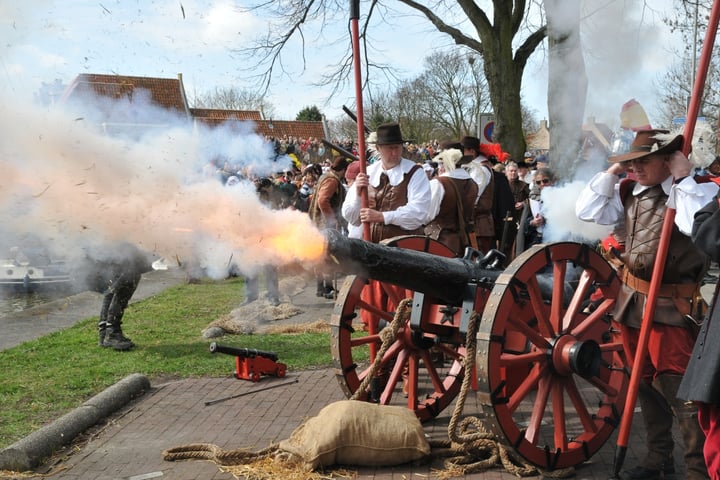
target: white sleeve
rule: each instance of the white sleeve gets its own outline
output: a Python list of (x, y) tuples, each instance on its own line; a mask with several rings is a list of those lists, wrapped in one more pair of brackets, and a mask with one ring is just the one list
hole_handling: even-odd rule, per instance
[(355, 183), (348, 189), (346, 197), (341, 208), (342, 217), (351, 225), (358, 226), (361, 224), (360, 218), (361, 202)]
[(576, 215), (580, 220), (597, 223), (603, 225), (612, 225), (621, 221), (624, 215), (624, 207), (620, 198), (618, 176), (606, 172), (602, 172), (595, 175), (583, 189), (577, 199), (575, 206)]
[(445, 190), (441, 182), (436, 179), (430, 180), (431, 194), (431, 200), (430, 205), (425, 223), (427, 224), (436, 218), (439, 212), (442, 201), (444, 197)]
[(695, 213), (713, 200), (718, 191), (718, 185), (712, 182), (702, 183), (698, 184), (692, 177), (687, 177), (680, 182), (672, 186), (668, 197), (667, 206), (675, 209), (675, 223), (683, 234), (687, 235), (691, 235), (694, 218)]

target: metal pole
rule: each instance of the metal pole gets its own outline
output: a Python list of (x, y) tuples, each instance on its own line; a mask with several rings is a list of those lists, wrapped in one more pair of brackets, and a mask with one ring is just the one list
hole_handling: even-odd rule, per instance
[[(641, 374), (644, 364), (658, 295), (664, 269), (676, 212), (674, 208), (667, 208), (662, 227), (659, 246), (649, 288), (646, 306), (643, 316), (636, 353), (634, 361), (624, 408), (625, 413), (622, 418), (617, 441), (614, 463), (614, 478), (619, 478), (618, 476), (626, 455), (633, 414), (639, 388)], [(706, 32), (697, 74), (695, 78), (686, 121), (683, 133), (684, 137), (682, 151), (685, 155), (689, 154), (703, 91), (720, 18), (720, 0), (714, 0), (712, 9)]]
[[(366, 155), (365, 132), (363, 108), (361, 70), (359, 38), (359, 28), (358, 24), (360, 15), (359, 0), (350, 0), (350, 12), (352, 47), (356, 98), (357, 118), (358, 144), (358, 155), (360, 163), (360, 172), (366, 175)], [(360, 192), (361, 204), (362, 208), (369, 208), (368, 192), (367, 188), (362, 188)], [(369, 223), (363, 223), (363, 239), (370, 241), (370, 227)]]
[(215, 404), (229, 400), (238, 398), (255, 393), (264, 391), (288, 385), (293, 384), (299, 381), (297, 378), (295, 380), (278, 383), (274, 383), (264, 387), (259, 388), (229, 396), (205, 402), (204, 405), (207, 406), (215, 405)]

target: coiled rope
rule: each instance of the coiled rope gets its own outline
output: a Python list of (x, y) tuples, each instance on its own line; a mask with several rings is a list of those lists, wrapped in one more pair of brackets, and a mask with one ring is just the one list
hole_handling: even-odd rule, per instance
[[(574, 475), (574, 467), (548, 471), (540, 469), (518, 457), (501, 442), (487, 429), (483, 420), (475, 416), (469, 416), (460, 421), (471, 382), (471, 374), (474, 370), (477, 347), (477, 333), (481, 315), (475, 310), (469, 320), (466, 341), (466, 354), (464, 360), (464, 376), (454, 410), (448, 426), (448, 439), (430, 441), (436, 457), (449, 457), (444, 460), (445, 469), (455, 475), (464, 475), (502, 466), (507, 472), (520, 477), (542, 475), (549, 478), (566, 478)], [(351, 398), (356, 401), (366, 392), (385, 354), (396, 338), (401, 325), (408, 322), (411, 312), (412, 299), (401, 300), (392, 322), (379, 333), (382, 343), (367, 375)]]

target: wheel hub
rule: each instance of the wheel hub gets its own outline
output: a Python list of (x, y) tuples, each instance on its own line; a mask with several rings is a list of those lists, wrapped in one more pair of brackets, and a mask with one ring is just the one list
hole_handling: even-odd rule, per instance
[(589, 378), (598, 375), (600, 370), (602, 352), (598, 343), (591, 339), (581, 341), (570, 335), (562, 335), (553, 342), (553, 347), (549, 354), (551, 358), (551, 363), (558, 374), (568, 376), (572, 374), (576, 374), (584, 378)]

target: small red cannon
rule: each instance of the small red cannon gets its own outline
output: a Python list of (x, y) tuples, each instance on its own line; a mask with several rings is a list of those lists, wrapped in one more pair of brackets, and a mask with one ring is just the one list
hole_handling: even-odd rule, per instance
[[(382, 344), (389, 344), (366, 392), (359, 392), (360, 398), (385, 404), (405, 404), (424, 421), (435, 417), (457, 397), (465, 372), (466, 339), (470, 317), (482, 316), (476, 335), (476, 399), (485, 417), (487, 426), (509, 447), (534, 465), (550, 470), (581, 464), (599, 450), (621, 420), (630, 372), (612, 313), (621, 284), (614, 268), (590, 245), (570, 241), (537, 245), (522, 253), (502, 270), (491, 252), (486, 256), (471, 250), (461, 259), (441, 243), (423, 236), (396, 237), (377, 244), (347, 238), (333, 231), (327, 231), (326, 257), (348, 276), (340, 289), (331, 320), (331, 345), (337, 379), (346, 395), (353, 396), (369, 373)], [(413, 299), (410, 316), (388, 343), (380, 331), (394, 320), (396, 307), (403, 299)]]
[(276, 353), (254, 349), (232, 347), (219, 345), (214, 342), (210, 344), (210, 353), (222, 353), (236, 356), (236, 369), (234, 373), (235, 378), (249, 380), (256, 382), (260, 380), (262, 375), (272, 375), (280, 378), (285, 376), (287, 367), (284, 363), (277, 362), (278, 357)]

